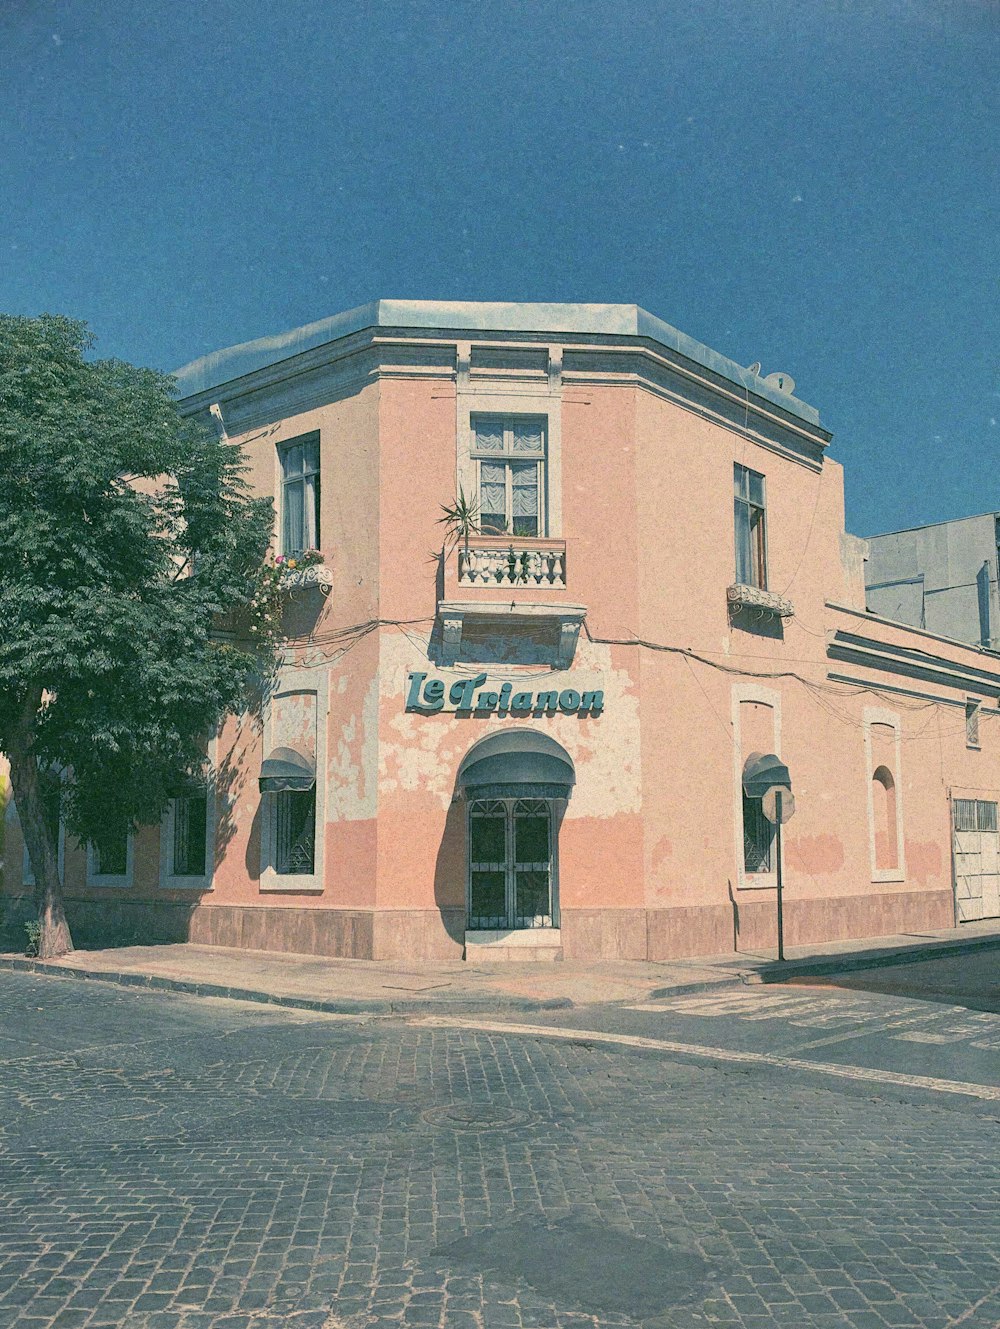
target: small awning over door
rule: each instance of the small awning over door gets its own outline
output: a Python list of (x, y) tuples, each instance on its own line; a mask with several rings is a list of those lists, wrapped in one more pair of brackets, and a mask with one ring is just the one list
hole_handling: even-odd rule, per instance
[(467, 798), (492, 799), (507, 797), (522, 798), (568, 798), (575, 783), (575, 770), (572, 760), (560, 744), (545, 734), (530, 729), (514, 729), (490, 735), (473, 746), (462, 761), (458, 774), (459, 789)]
[(279, 747), (273, 749), (262, 765), (259, 781), (260, 792), (307, 791), (315, 786), (315, 765), (312, 759), (288, 747)]
[(744, 791), (748, 798), (761, 798), (768, 789), (775, 786), (791, 790), (791, 780), (787, 766), (774, 754), (751, 753), (746, 761), (742, 777)]

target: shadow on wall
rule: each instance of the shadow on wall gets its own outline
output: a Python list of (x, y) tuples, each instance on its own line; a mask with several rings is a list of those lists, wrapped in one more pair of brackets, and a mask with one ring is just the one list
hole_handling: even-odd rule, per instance
[(457, 797), (457, 778), (436, 859), (434, 877), (435, 902), (439, 911), (442, 925), (449, 938), (464, 947), (466, 916), (466, 807), (464, 800)]
[[(96, 950), (132, 946), (174, 944), (188, 942), (191, 919), (200, 898), (200, 892), (197, 899), (180, 901), (123, 899), (84, 900), (69, 898), (64, 902), (75, 949), (80, 950)], [(37, 919), (37, 906), (32, 895), (4, 897), (2, 904), (3, 914), (0, 920), (0, 950), (24, 955), (27, 941), (26, 924)]]
[(765, 610), (750, 606), (742, 606), (738, 608), (730, 606), (729, 613), (731, 627), (755, 637), (784, 640), (783, 619)]

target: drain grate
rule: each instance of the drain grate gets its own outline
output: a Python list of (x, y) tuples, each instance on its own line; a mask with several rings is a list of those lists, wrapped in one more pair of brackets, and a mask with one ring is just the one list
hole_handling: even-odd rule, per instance
[(487, 1131), (507, 1129), (528, 1122), (531, 1118), (529, 1113), (501, 1105), (470, 1103), (457, 1103), (431, 1108), (422, 1113), (423, 1119), (432, 1125), (448, 1127), (458, 1130)]

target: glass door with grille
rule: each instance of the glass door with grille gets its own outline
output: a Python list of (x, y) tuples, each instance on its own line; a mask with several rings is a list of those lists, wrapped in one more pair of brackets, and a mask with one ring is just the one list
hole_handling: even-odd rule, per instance
[(552, 805), (549, 799), (501, 799), (471, 801), (469, 809), (469, 852), (468, 927), (473, 930), (498, 930), (549, 927), (554, 926), (553, 887), (554, 851)]

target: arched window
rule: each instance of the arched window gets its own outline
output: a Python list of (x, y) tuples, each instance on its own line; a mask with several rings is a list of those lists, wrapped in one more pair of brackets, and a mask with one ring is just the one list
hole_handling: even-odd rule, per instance
[(878, 871), (896, 869), (899, 863), (897, 824), (896, 787), (892, 774), (884, 764), (874, 770), (872, 778), (872, 800), (875, 858), (875, 869)]

